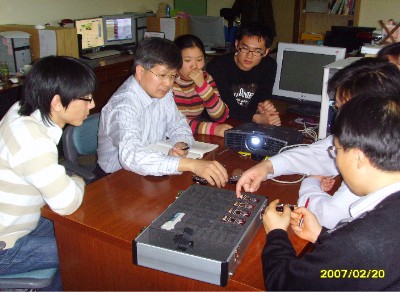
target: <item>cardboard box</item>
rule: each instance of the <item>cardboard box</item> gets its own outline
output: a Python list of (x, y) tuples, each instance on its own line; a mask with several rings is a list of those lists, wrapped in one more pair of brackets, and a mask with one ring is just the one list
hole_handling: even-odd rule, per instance
[[(77, 36), (76, 29), (72, 27), (46, 27), (45, 30), (54, 30), (56, 34), (57, 48), (56, 55), (69, 56), (79, 58), (78, 41)], [(40, 58), (40, 49), (39, 34), (37, 29), (35, 29), (34, 25), (27, 25), (9, 24), (4, 25), (0, 25), (0, 31), (21, 31), (26, 32), (30, 34), (30, 40), (31, 56), (33, 61)]]
[(176, 37), (185, 34), (189, 34), (190, 32), (190, 19), (188, 18), (168, 18), (166, 19), (171, 19), (171, 21), (175, 22), (175, 31), (174, 36), (170, 37), (167, 36), (171, 35), (166, 31), (165, 30), (161, 30), (160, 19), (162, 18), (153, 16), (151, 17), (147, 17), (147, 31), (152, 32), (162, 32), (166, 33), (166, 38), (173, 40)]
[(193, 185), (185, 191), (133, 241), (133, 260), (135, 264), (221, 286), (226, 286), (229, 278), (234, 272), (246, 251), (262, 224), (262, 214), (267, 204), (267, 197), (253, 194), (244, 194), (243, 199), (237, 199), (234, 191), (199, 185)]

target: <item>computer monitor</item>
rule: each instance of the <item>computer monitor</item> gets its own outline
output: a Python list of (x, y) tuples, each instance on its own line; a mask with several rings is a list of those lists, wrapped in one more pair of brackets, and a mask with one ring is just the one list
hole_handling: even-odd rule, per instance
[(224, 17), (214, 16), (206, 16), (192, 15), (190, 18), (191, 35), (192, 34), (200, 38), (204, 44), (206, 50), (211, 50), (212, 48), (225, 47)]
[(362, 57), (348, 57), (350, 58), (342, 59), (324, 66), (323, 87), (321, 104), (319, 121), (318, 134), (318, 139), (322, 139), (326, 137), (331, 133), (331, 129), (333, 125), (336, 115), (336, 111), (332, 109), (331, 103), (335, 101), (335, 92), (327, 92), (328, 83), (329, 79), (340, 70), (354, 62), (360, 60)]
[(104, 40), (103, 21), (101, 17), (96, 18), (91, 18), (75, 20), (75, 25), (77, 32), (77, 34), (82, 36), (81, 45), (81, 50), (86, 50), (100, 47), (104, 46)]
[(104, 46), (111, 46), (132, 45), (136, 40), (136, 30), (134, 18), (134, 15), (128, 14), (119, 14), (115, 15), (105, 15), (101, 16), (103, 20), (104, 38)]
[(304, 115), (319, 116), (322, 92), (324, 67), (329, 64), (345, 57), (346, 48), (338, 48), (321, 46), (287, 43), (279, 43), (277, 55), (277, 71), (275, 81), (273, 88), (273, 94), (275, 98), (295, 103), (295, 105), (288, 108), (289, 111)]

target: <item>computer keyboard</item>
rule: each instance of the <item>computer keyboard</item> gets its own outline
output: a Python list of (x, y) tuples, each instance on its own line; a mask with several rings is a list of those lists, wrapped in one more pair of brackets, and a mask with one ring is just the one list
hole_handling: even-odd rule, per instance
[(105, 51), (100, 51), (86, 54), (81, 57), (89, 59), (95, 59), (107, 57), (116, 55), (120, 55), (121, 53), (120, 51), (116, 50), (103, 50)]

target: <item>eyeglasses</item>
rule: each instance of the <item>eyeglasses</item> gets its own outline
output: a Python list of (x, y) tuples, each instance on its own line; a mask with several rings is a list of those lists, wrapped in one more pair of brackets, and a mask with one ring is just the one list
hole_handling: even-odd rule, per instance
[(259, 49), (255, 50), (250, 50), (249, 48), (245, 47), (238, 47), (238, 50), (242, 53), (246, 54), (250, 53), (254, 56), (256, 57), (260, 57), (264, 56), (266, 52)]
[(160, 80), (167, 80), (167, 79), (171, 80), (175, 80), (175, 79), (177, 75), (175, 74), (171, 75), (165, 74), (157, 74), (152, 71), (149, 69), (144, 69), (150, 72), (154, 75)]
[(332, 158), (336, 158), (337, 154), (337, 149), (342, 149), (344, 148), (334, 146), (334, 145), (330, 146), (329, 146), (327, 150), (328, 150), (329, 154)]
[(84, 97), (80, 97), (74, 99), (86, 101), (90, 103), (93, 101), (93, 97), (92, 94), (90, 94)]

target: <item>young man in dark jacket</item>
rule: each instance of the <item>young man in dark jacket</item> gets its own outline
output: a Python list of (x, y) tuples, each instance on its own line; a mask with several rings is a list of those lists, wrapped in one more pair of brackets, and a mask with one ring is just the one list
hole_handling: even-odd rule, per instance
[(207, 71), (214, 79), (218, 88), (221, 98), (230, 110), (230, 117), (243, 122), (254, 122), (258, 124), (271, 125), (281, 125), (279, 114), (273, 104), (267, 99), (271, 97), (275, 78), (277, 66), (275, 60), (269, 57), (268, 54), (271, 43), (266, 26), (258, 22), (251, 22), (239, 28), (236, 35), (235, 46), (237, 52), (217, 57), (210, 61), (207, 67)]

